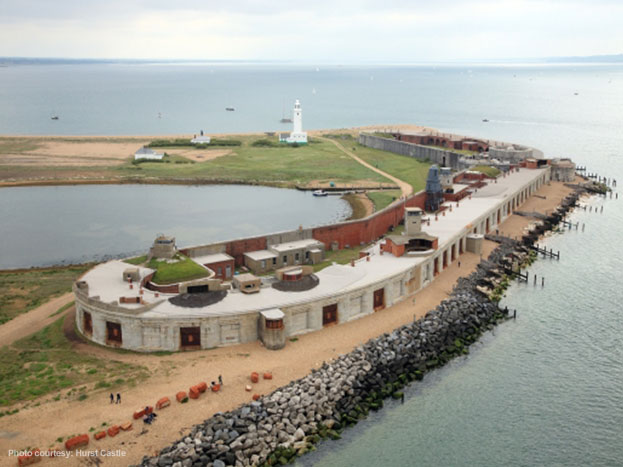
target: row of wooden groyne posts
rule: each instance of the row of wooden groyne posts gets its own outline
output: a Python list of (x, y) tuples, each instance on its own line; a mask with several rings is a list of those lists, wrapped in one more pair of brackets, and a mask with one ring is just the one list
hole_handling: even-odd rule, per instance
[[(562, 201), (561, 205), (520, 239), (497, 236), (491, 239), (499, 243), (487, 259), (482, 260), (474, 272), (459, 279), (450, 296), (422, 318), (369, 341), (349, 353), (323, 365), (306, 376), (233, 411), (216, 414), (193, 428), (189, 434), (161, 451), (158, 456), (143, 458), (141, 465), (184, 467), (214, 466), (285, 465), (298, 456), (315, 449), (315, 445), (325, 438), (338, 439), (342, 430), (366, 417), (370, 410), (379, 410), (388, 398), (403, 399), (403, 386), (422, 379), (427, 372), (444, 365), (451, 359), (469, 352), (468, 348), (483, 333), (509, 318), (511, 311), (498, 306), (500, 290), (508, 286), (509, 279), (517, 277), (515, 265), (524, 266), (534, 260), (536, 241), (546, 232), (554, 229), (576, 204), (584, 190), (579, 187)], [(497, 292), (483, 292), (482, 285), (497, 283)]]

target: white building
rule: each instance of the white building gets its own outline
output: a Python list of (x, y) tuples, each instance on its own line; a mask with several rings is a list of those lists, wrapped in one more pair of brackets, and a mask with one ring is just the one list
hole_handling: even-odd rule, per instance
[(146, 147), (142, 147), (136, 151), (134, 156), (134, 160), (162, 160), (164, 156), (164, 153), (157, 153), (151, 149)]
[(287, 134), (280, 134), (280, 142), (284, 142), (290, 144), (307, 144), (307, 133), (302, 130), (302, 111), (299, 99), (295, 101), (293, 112), (293, 130), (288, 137)]
[(211, 138), (208, 136), (204, 135), (203, 131), (202, 129), (199, 136), (195, 136), (189, 141), (193, 144), (210, 144)]

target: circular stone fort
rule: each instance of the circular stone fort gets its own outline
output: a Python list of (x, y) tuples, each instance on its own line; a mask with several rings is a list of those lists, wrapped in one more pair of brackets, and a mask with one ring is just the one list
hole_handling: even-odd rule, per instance
[[(459, 167), (431, 167), (425, 190), (398, 200), (367, 218), (328, 225), (178, 249), (174, 237), (159, 235), (145, 256), (102, 263), (85, 273), (74, 285), (77, 329), (87, 338), (102, 345), (144, 352), (204, 349), (259, 340), (269, 349), (281, 349), (289, 337), (364, 317), (411, 297), (434, 280), (439, 273), (467, 252), (480, 254), (484, 234), (494, 229), (531, 195), (552, 177), (552, 162), (546, 159), (533, 160), (528, 158), (517, 163), (513, 160), (495, 178)], [(343, 249), (351, 250), (353, 259), (344, 265), (331, 261)]]

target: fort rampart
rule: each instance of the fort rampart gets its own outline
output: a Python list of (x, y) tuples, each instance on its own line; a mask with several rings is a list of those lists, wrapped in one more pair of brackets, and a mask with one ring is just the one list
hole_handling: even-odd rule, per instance
[[(286, 337), (323, 328), (323, 312), (328, 307), (335, 307), (338, 324), (375, 312), (374, 295), (383, 295), (383, 306), (388, 307), (411, 296), (431, 282), (437, 274), (457, 260), (466, 249), (466, 241), (469, 234), (484, 234), (495, 228), (535, 191), (550, 179), (550, 169), (539, 170), (522, 169), (534, 174), (497, 203), (473, 218), (467, 226), (458, 226), (452, 235), (439, 245), (439, 249), (418, 264), (409, 263), (357, 288), (350, 288), (305, 300), (292, 296), (279, 307), (285, 316), (283, 321)], [(181, 335), (183, 328), (198, 328), (201, 349), (258, 340), (258, 317), (263, 308), (259, 304), (257, 309), (214, 314), (207, 307), (204, 313), (191, 312), (181, 309), (174, 314), (159, 314), (157, 305), (169, 297), (161, 296), (156, 303), (130, 308), (103, 302), (97, 297), (88, 297), (88, 285), (78, 282), (74, 287), (76, 299), (76, 321), (78, 329), (90, 339), (102, 345), (114, 345), (129, 349), (146, 352), (164, 350), (174, 351), (181, 349)], [(191, 257), (211, 253), (227, 252), (240, 264), (244, 252), (265, 248), (270, 244), (314, 237), (329, 247), (343, 248), (375, 241), (402, 220), (405, 204), (410, 207), (423, 207), (426, 193), (420, 192), (365, 219), (342, 222), (332, 225), (290, 231), (187, 248), (182, 251)], [(109, 340), (110, 329), (117, 329), (121, 340), (114, 342)], [(357, 261), (369, 261), (366, 256)]]

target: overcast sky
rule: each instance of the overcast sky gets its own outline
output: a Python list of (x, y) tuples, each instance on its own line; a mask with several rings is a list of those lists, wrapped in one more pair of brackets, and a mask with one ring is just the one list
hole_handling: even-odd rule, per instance
[(621, 53), (623, 49), (623, 0), (481, 0), (314, 0), (308, 1), (230, 0), (0, 0), (0, 56), (92, 58), (222, 59), (326, 61), (346, 62), (367, 61), (392, 61), (411, 62), (571, 56)]

